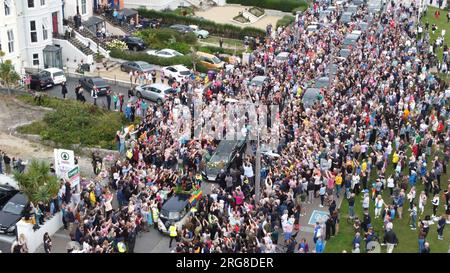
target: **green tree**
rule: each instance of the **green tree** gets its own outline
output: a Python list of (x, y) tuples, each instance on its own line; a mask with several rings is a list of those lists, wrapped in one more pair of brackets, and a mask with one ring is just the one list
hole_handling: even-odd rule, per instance
[[(0, 80), (2, 84), (2, 85), (6, 86), (9, 95), (11, 95), (11, 91), (10, 89), (13, 84), (18, 83), (16, 82), (20, 80), (20, 75), (15, 71), (13, 66), (10, 60), (0, 62)], [(2, 57), (1, 53), (0, 57)]]
[(44, 161), (32, 160), (25, 173), (14, 172), (14, 177), (17, 182), (20, 189), (27, 196), (31, 202), (36, 203), (40, 201), (47, 203), (57, 196), (60, 186), (58, 178), (50, 173), (50, 167), (48, 163)]

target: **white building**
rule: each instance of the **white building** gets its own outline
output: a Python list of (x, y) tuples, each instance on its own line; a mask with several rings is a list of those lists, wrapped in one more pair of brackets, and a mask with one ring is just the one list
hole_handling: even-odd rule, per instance
[[(158, 10), (171, 9), (175, 9), (180, 6), (189, 6), (193, 5), (198, 7), (201, 1), (205, 3), (209, 0), (124, 0), (124, 6), (127, 8), (144, 8)], [(217, 5), (222, 6), (226, 4), (226, 0), (212, 0), (213, 3), (214, 1)]]
[(15, 0), (0, 0), (0, 51), (5, 52), (4, 60), (11, 60), (17, 72), (22, 70), (22, 63), (18, 30)]
[(64, 3), (64, 18), (66, 19), (73, 18), (78, 12), (81, 16), (81, 20), (85, 21), (91, 17), (93, 16), (93, 1), (95, 0), (65, 0)]
[(22, 0), (20, 1), (16, 1), (17, 15), (17, 24), (20, 30), (19, 35), (20, 50), (23, 61), (23, 66), (26, 67), (43, 68), (45, 63), (43, 51), (46, 46), (53, 45), (53, 37), (60, 35), (63, 31), (62, 4), (62, 0)]

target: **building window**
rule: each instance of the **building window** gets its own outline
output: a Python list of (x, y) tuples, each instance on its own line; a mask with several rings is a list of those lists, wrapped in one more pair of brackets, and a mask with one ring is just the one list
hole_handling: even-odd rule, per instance
[(39, 65), (39, 54), (35, 53), (37, 54), (33, 54), (33, 65)]
[(43, 40), (47, 40), (48, 38), (48, 27), (47, 18), (43, 18), (42, 24), (43, 36)]
[(30, 26), (31, 42), (33, 43), (37, 42), (37, 35), (36, 22), (34, 21), (30, 21)]
[(28, 0), (28, 8), (34, 8), (34, 0)]
[(81, 0), (82, 13), (83, 15), (87, 13), (87, 4), (86, 2), (88, 1), (84, 0)]
[(9, 30), (7, 31), (8, 43), (8, 49), (9, 53), (13, 53), (14, 51), (14, 37), (13, 30)]
[(41, 7), (42, 6), (44, 6), (46, 4), (45, 0), (40, 0)]
[(10, 0), (5, 0), (4, 3), (5, 16), (6, 16), (10, 15), (11, 11), (10, 9), (11, 5)]

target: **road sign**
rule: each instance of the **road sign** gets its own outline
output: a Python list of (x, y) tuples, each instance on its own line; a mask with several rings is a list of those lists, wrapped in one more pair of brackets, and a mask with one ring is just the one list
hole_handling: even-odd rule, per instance
[(317, 223), (315, 222), (323, 223), (328, 219), (329, 215), (329, 213), (325, 211), (314, 210), (312, 213), (310, 218), (308, 222), (309, 225), (314, 225)]
[(75, 167), (75, 160), (74, 153), (72, 150), (58, 149), (54, 149), (55, 169), (57, 177), (66, 177), (67, 173)]
[(76, 186), (80, 183), (80, 173), (79, 168), (77, 165), (76, 167), (70, 170), (67, 174), (67, 178), (68, 178), (72, 188)]

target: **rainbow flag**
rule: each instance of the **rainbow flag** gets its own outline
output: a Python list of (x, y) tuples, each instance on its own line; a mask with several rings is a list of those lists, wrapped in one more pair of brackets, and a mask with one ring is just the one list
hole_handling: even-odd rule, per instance
[(190, 202), (192, 206), (194, 206), (198, 200), (202, 197), (202, 191), (200, 188), (198, 189), (192, 193), (190, 199), (189, 197), (189, 202)]

